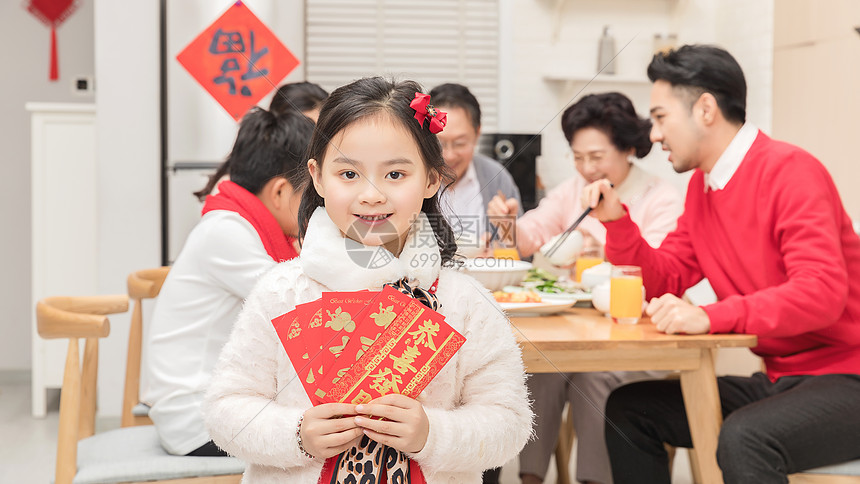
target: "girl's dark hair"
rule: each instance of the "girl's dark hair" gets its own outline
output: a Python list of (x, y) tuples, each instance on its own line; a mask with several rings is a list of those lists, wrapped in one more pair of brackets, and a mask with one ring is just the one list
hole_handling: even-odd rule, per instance
[(653, 82), (660, 80), (668, 82), (675, 88), (687, 90), (691, 106), (705, 92), (712, 93), (723, 115), (728, 121), (743, 124), (745, 120), (745, 105), (747, 89), (743, 72), (736, 60), (725, 49), (707, 45), (685, 45), (675, 50), (656, 54), (649, 65), (647, 71), (649, 79)]
[[(317, 166), (321, 169), (330, 140), (347, 127), (360, 120), (381, 114), (387, 115), (398, 122), (414, 139), (428, 171), (441, 177), (443, 187), (450, 185), (454, 179), (442, 156), (441, 144), (435, 135), (429, 132), (429, 119), (420, 125), (414, 117), (416, 111), (409, 106), (416, 92), (422, 92), (421, 85), (412, 81), (397, 82), (380, 77), (362, 78), (336, 89), (322, 105), (319, 118), (308, 148), (308, 158), (316, 160)], [(432, 197), (423, 201), (422, 210), (426, 215), (433, 229), (440, 251), (443, 265), (451, 265), (456, 249), (453, 231), (440, 210), (439, 199), (441, 190)], [(306, 183), (298, 215), (300, 238), (304, 238), (311, 217), (316, 208), (324, 206), (324, 200), (316, 191), (313, 183)]]
[(621, 152), (634, 148), (637, 159), (647, 155), (652, 148), (653, 144), (650, 140), (651, 123), (649, 119), (639, 118), (630, 99), (618, 92), (603, 93), (587, 95), (565, 110), (562, 116), (561, 123), (564, 134), (569, 144), (578, 130), (589, 127), (597, 129), (609, 137), (613, 145)]
[(295, 191), (301, 189), (305, 181), (306, 161), (305, 154), (313, 129), (313, 124), (308, 122), (307, 118), (299, 113), (288, 112), (278, 116), (256, 106), (246, 113), (242, 120), (231, 152), (227, 158), (210, 178), (206, 186), (194, 194), (202, 201), (210, 194), (219, 180), (225, 175), (229, 175), (232, 181), (252, 193), (257, 194), (270, 179), (280, 176), (286, 178)]
[(297, 82), (283, 85), (278, 88), (272, 99), (269, 109), (273, 114), (280, 115), (290, 110), (297, 111), (301, 113), (318, 108), (328, 96), (327, 92), (317, 84), (308, 82)]

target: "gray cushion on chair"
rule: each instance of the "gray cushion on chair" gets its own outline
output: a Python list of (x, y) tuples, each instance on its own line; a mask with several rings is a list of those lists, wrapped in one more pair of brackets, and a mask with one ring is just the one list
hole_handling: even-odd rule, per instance
[(122, 428), (98, 434), (80, 441), (78, 445), (78, 471), (73, 481), (74, 484), (97, 484), (183, 478), (235, 474), (240, 474), (245, 470), (242, 461), (232, 457), (196, 457), (174, 456), (167, 453), (160, 444), (155, 428), (151, 425)]
[(860, 476), (860, 460), (854, 460), (838, 464), (802, 471), (803, 473), (826, 474), (844, 475), (853, 476)]
[(144, 403), (139, 403), (132, 408), (132, 415), (136, 417), (148, 417), (150, 410), (150, 406)]

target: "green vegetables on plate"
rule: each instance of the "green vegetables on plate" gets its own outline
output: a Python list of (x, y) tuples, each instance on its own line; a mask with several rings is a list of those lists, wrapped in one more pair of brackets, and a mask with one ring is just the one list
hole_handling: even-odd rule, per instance
[(559, 284), (558, 277), (540, 268), (533, 268), (528, 271), (526, 276), (523, 280), (524, 285), (533, 288), (538, 291), (546, 293), (559, 294), (568, 292), (566, 288)]

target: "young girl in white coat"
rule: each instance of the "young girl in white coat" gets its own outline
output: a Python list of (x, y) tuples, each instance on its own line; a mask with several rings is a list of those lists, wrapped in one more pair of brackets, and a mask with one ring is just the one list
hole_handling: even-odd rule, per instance
[[(243, 483), (317, 483), (326, 460), (343, 454), (368, 457), (363, 463), (325, 475), (325, 483), (480, 483), (482, 470), (500, 466), (518, 454), (531, 433), (532, 415), (527, 398), (521, 354), (508, 320), (487, 290), (454, 267), (455, 239), (438, 206), (438, 191), (443, 181), (450, 180), (435, 133), (444, 125), (444, 116), (431, 107), (409, 107), (421, 87), (413, 82), (394, 82), (380, 78), (364, 78), (336, 90), (324, 104), (309, 149), (308, 170), (312, 181), (305, 190), (299, 215), (304, 245), (300, 258), (280, 264), (263, 277), (249, 297), (221, 357), (204, 406), (205, 418), (215, 444), (248, 463)], [(300, 304), (320, 298), (323, 291), (380, 290), (385, 283), (399, 283), (446, 317), (446, 322), (466, 337), (466, 342), (416, 400), (392, 393), (362, 405), (335, 403), (312, 406), (270, 321)]]

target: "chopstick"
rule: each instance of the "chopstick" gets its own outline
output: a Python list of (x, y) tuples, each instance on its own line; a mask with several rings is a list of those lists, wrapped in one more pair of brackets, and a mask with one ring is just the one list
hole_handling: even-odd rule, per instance
[[(584, 211), (556, 240), (550, 248), (544, 255), (546, 258), (550, 258), (563, 244), (566, 239), (578, 226), (592, 210), (593, 208), (589, 206)], [(603, 199), (603, 195), (601, 193), (598, 203)], [(614, 185), (610, 183), (610, 187), (614, 187)]]

